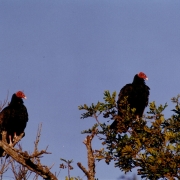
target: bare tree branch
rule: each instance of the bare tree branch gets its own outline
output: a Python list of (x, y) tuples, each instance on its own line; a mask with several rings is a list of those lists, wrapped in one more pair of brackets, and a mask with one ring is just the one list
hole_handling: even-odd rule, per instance
[[(20, 135), (15, 138), (12, 144), (12, 145), (9, 146), (13, 147), (23, 138), (24, 134), (25, 133), (21, 133)], [(7, 143), (6, 136), (7, 138), (7, 133), (8, 132), (4, 131), (2, 133), (2, 140)], [(5, 152), (1, 155), (4, 156), (6, 155), (6, 152)], [(8, 154), (6, 157), (6, 160), (9, 156)]]
[(50, 172), (48, 167), (47, 166), (43, 166), (39, 164), (38, 165), (33, 163), (28, 155), (29, 154), (24, 153), (24, 156), (23, 154), (22, 156), (23, 153), (18, 153), (19, 149), (18, 151), (11, 147), (5, 142), (0, 141), (0, 147), (4, 149), (9, 156), (10, 156), (16, 161), (29, 169), (29, 170), (38, 174), (44, 178), (49, 178), (53, 180), (57, 180), (57, 179), (54, 174), (53, 174)]
[(79, 168), (83, 171), (88, 178), (89, 180), (89, 173), (83, 165), (79, 162), (77, 164)]
[[(31, 177), (33, 173), (34, 173), (34, 175), (33, 180), (38, 180), (39, 175), (33, 172), (28, 169), (22, 165), (16, 162), (14, 159), (10, 158), (11, 164), (10, 162), (11, 166), (11, 169), (14, 175), (14, 179), (17, 180), (26, 180), (30, 178), (30, 176), (32, 180), (32, 177)], [(19, 143), (18, 146), (18, 147), (22, 152), (22, 147)]]
[(36, 154), (37, 151), (38, 153), (38, 144), (40, 140), (41, 133), (42, 127), (42, 122), (38, 127), (36, 138), (36, 141), (33, 143), (35, 144), (34, 153), (32, 154)]
[(89, 134), (86, 138), (83, 143), (86, 145), (88, 158), (88, 171), (79, 161), (77, 164), (80, 169), (84, 172), (88, 179), (89, 180), (94, 180), (95, 178), (95, 159), (92, 148), (91, 143), (92, 140), (94, 136), (94, 134), (90, 135), (89, 137)]
[[(40, 159), (43, 154), (51, 154), (47, 152), (47, 148), (44, 150), (38, 151), (38, 145), (40, 138), (42, 124), (38, 128), (38, 130), (35, 143), (34, 152), (31, 154), (30, 154), (26, 151), (22, 151), (22, 148), (19, 144), (19, 149), (14, 148), (13, 146), (23, 137), (23, 133), (22, 132), (21, 136), (16, 139), (12, 146), (9, 145), (6, 140), (6, 132), (2, 132), (2, 141), (0, 141), (0, 147), (4, 150), (7, 155), (12, 157), (16, 162), (20, 163), (23, 167), (23, 168), (27, 168), (20, 171), (16, 171), (14, 164), (11, 164), (12, 169), (15, 175), (18, 172), (24, 172), (27, 170), (29, 170), (33, 172), (46, 179), (57, 180), (57, 178), (54, 174), (50, 172), (50, 168), (41, 164)], [(37, 177), (34, 178), (37, 179)]]
[(14, 175), (14, 178), (17, 180), (21, 180), (19, 179), (23, 180), (27, 180), (30, 176), (32, 172), (30, 171), (25, 167), (20, 164), (16, 164), (16, 161), (15, 160), (11, 158), (11, 169)]
[(0, 161), (0, 180), (1, 180), (3, 179), (3, 175), (8, 169), (11, 162), (12, 161), (7, 161), (7, 159), (3, 158), (1, 158)]

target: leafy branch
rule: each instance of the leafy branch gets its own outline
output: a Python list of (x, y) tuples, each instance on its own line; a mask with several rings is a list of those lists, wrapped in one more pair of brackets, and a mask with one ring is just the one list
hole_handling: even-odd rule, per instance
[[(115, 100), (116, 94), (115, 92), (111, 95), (108, 90), (104, 92), (104, 102), (99, 102), (88, 107), (87, 105), (79, 106), (79, 110), (85, 110), (86, 112), (82, 114), (82, 118), (94, 117), (97, 123), (91, 129), (83, 131), (83, 133), (91, 133), (95, 132), (94, 135), (98, 136), (104, 147), (100, 150), (94, 150), (98, 152), (98, 156), (93, 156), (98, 160), (104, 159), (108, 165), (113, 160), (115, 163), (115, 167), (119, 167), (122, 171), (127, 172), (132, 170), (133, 168), (138, 167), (138, 173), (143, 178), (153, 179), (166, 178), (180, 178), (180, 145), (180, 106), (179, 102), (180, 94), (176, 98), (172, 98), (172, 102), (176, 104), (174, 112), (176, 113), (166, 120), (163, 113), (166, 110), (167, 104), (157, 106), (154, 100), (149, 105), (149, 110), (148, 115), (138, 119), (134, 116), (136, 109), (130, 109), (127, 101), (127, 97), (119, 104), (126, 108), (126, 110), (122, 111), (120, 117), (117, 113), (117, 105)], [(117, 130), (109, 128), (108, 121), (111, 120), (117, 121)], [(105, 123), (101, 123), (98, 118), (101, 113), (104, 118), (108, 118)], [(99, 137), (100, 133), (102, 137)]]

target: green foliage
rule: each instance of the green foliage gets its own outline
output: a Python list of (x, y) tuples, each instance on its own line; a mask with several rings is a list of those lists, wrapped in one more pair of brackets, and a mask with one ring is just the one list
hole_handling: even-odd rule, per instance
[(87, 118), (88, 117), (92, 117), (96, 114), (97, 115), (98, 113), (98, 115), (102, 113), (103, 112), (115, 113), (114, 110), (115, 107), (116, 109), (116, 99), (115, 101), (116, 96), (116, 92), (113, 92), (111, 97), (111, 94), (108, 92), (110, 91), (105, 91), (104, 94), (104, 98), (103, 98), (105, 102), (105, 103), (98, 102), (95, 106), (92, 102), (92, 105), (91, 106), (87, 106), (86, 104), (79, 106), (78, 105), (79, 110), (86, 110), (86, 112), (82, 114), (81, 119)]
[(126, 172), (131, 171), (133, 168), (138, 167), (138, 173), (142, 178), (153, 179), (158, 179), (162, 178), (169, 179), (177, 178), (180, 179), (180, 109), (179, 101), (180, 95), (172, 99), (172, 102), (176, 104), (174, 112), (176, 113), (166, 120), (163, 113), (168, 104), (157, 106), (155, 102), (151, 102), (149, 105), (149, 109), (148, 116), (141, 118), (137, 118), (135, 115), (135, 109), (130, 109), (130, 108), (127, 102), (127, 97), (119, 104), (127, 108), (122, 113), (121, 117), (117, 115), (116, 93), (109, 94), (109, 91), (105, 91), (104, 96), (104, 102), (99, 102), (95, 105), (93, 104), (88, 107), (87, 105), (79, 106), (79, 110), (86, 110), (86, 112), (82, 114), (82, 118), (94, 117), (98, 121), (99, 114), (103, 114), (104, 118), (107, 118), (107, 121), (112, 120), (117, 121), (117, 130), (110, 129), (110, 126), (105, 123), (97, 123), (90, 129), (83, 133), (94, 133), (104, 135), (100, 139), (105, 147), (100, 150), (96, 150), (95, 156), (98, 161), (104, 159), (108, 165), (112, 160), (115, 162), (115, 166)]

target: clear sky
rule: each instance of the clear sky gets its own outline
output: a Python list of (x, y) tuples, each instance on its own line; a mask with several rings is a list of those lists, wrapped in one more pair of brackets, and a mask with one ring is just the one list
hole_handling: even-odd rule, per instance
[[(165, 113), (167, 117), (171, 115), (172, 104), (170, 99), (180, 93), (180, 84), (179, 82), (180, 68), (180, 0), (87, 0), (0, 0), (0, 80), (1, 84), (0, 91), (0, 100), (4, 101), (9, 90), (9, 101), (13, 93), (19, 90), (24, 90), (27, 97), (25, 104), (29, 113), (29, 121), (25, 131), (26, 135), (22, 141), (23, 148), (28, 151), (32, 151), (38, 125), (42, 122), (43, 126), (40, 147), (42, 149), (49, 145), (48, 151), (52, 152), (52, 155), (46, 155), (42, 160), (43, 163), (50, 166), (55, 163), (53, 171), (59, 171), (60, 158), (73, 159), (74, 170), (71, 172), (72, 176), (78, 176), (83, 177), (83, 173), (75, 164), (80, 161), (87, 168), (86, 148), (83, 143), (85, 135), (80, 134), (82, 130), (87, 129), (92, 126), (95, 122), (93, 118), (82, 120), (80, 118), (81, 111), (78, 110), (78, 106), (85, 103), (89, 105), (93, 102), (102, 101), (104, 90), (118, 91), (127, 83), (131, 83), (135, 74), (142, 71), (149, 77), (147, 84), (150, 88), (150, 101), (156, 100), (157, 104), (168, 102), (169, 106)], [(114, 167), (113, 163), (108, 166), (103, 162), (99, 162), (96, 168), (96, 177), (102, 180), (112, 180), (117, 178), (121, 173), (119, 169)], [(93, 149), (101, 147), (99, 141), (95, 140), (93, 144)], [(67, 173), (66, 169), (60, 173), (59, 178), (63, 178)]]

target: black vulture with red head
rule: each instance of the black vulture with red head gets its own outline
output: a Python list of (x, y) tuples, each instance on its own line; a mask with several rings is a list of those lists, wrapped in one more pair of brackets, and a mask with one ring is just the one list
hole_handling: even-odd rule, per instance
[(24, 105), (23, 99), (27, 99), (26, 98), (25, 94), (21, 91), (18, 91), (12, 95), (12, 97), (11, 101), (8, 106), (3, 109), (0, 113), (0, 120), (1, 132), (4, 131), (8, 132), (7, 133), (7, 142), (11, 145), (16, 137), (20, 135), (22, 132), (23, 134), (25, 129), (28, 121), (28, 113), (26, 108)]
[[(127, 106), (124, 106), (120, 103), (125, 99), (123, 98), (127, 97), (127, 102), (132, 110), (132, 108), (134, 108), (136, 109), (135, 114), (137, 119), (142, 117), (145, 108), (148, 104), (149, 96), (149, 92), (150, 88), (145, 84), (145, 80), (148, 80), (148, 78), (142, 71), (134, 76), (133, 82), (129, 84), (127, 84), (121, 89), (119, 94), (117, 103), (118, 115), (121, 116), (122, 116), (122, 110), (126, 110)], [(117, 127), (117, 121), (115, 121), (111, 124), (110, 128), (112, 129), (116, 129)]]

